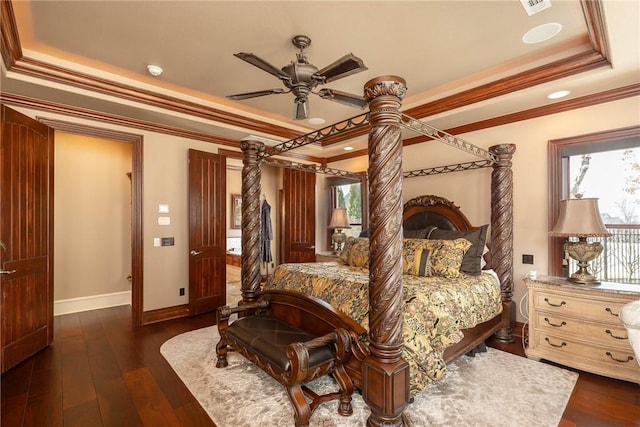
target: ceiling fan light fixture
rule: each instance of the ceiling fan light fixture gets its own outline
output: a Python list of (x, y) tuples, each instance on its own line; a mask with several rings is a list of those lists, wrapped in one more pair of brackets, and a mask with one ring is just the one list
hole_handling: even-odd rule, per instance
[(163, 73), (163, 69), (159, 66), (150, 64), (151, 65), (147, 65), (147, 69), (149, 73), (150, 74), (155, 77), (159, 76)]
[(307, 119), (309, 115), (309, 111), (308, 100), (307, 98), (296, 98), (294, 103), (295, 113), (295, 120), (302, 120)]

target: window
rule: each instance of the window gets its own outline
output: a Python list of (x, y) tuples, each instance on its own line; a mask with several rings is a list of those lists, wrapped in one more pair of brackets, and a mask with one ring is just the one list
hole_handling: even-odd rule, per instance
[(336, 203), (335, 207), (339, 207), (346, 208), (349, 222), (351, 229), (343, 231), (348, 235), (357, 237), (362, 229), (362, 198), (361, 185), (358, 181), (358, 183), (338, 185), (333, 187), (333, 191), (335, 191), (335, 197)]
[[(606, 133), (550, 142), (550, 228), (555, 222), (559, 200), (569, 197), (587, 197), (598, 198), (598, 204), (603, 222), (612, 236), (605, 238), (594, 238), (589, 241), (600, 241), (604, 247), (603, 253), (590, 263), (591, 272), (602, 280), (614, 282), (640, 284), (640, 128), (634, 127)], [(563, 239), (550, 238), (550, 274), (566, 276), (577, 269), (574, 259), (568, 262), (563, 259), (561, 244)]]
[[(346, 208), (349, 222), (351, 228), (342, 231), (348, 236), (358, 237), (363, 229), (367, 228), (367, 221), (366, 182), (362, 181), (356, 181), (350, 178), (344, 178), (328, 178), (330, 193), (329, 213), (336, 207)], [(331, 232), (329, 230), (327, 241), (329, 245), (331, 241), (330, 236)], [(363, 198), (363, 188), (365, 189)]]

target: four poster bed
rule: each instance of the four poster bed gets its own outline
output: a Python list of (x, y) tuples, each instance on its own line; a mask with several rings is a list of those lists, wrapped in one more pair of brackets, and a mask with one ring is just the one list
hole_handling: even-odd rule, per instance
[[(341, 253), (342, 263), (284, 264), (276, 269), (263, 290), (260, 283), (260, 165), (267, 157), (317, 140), (324, 135), (319, 131), (283, 144), (267, 153), (263, 144), (252, 140), (242, 141), (243, 160), (242, 185), (242, 304), (254, 304), (260, 299), (285, 301), (290, 296), (305, 299), (305, 304), (288, 303), (272, 312), (287, 322), (320, 336), (338, 328), (349, 331), (352, 340), (351, 355), (344, 368), (372, 411), (368, 426), (393, 426), (402, 424), (402, 412), (414, 394), (428, 382), (441, 378), (445, 371), (445, 363), (471, 350), (493, 334), (502, 341), (512, 341), (512, 182), (511, 159), (516, 147), (510, 144), (496, 145), (485, 151), (400, 113), (399, 108), (406, 89), (404, 80), (393, 75), (370, 80), (365, 86), (365, 97), (369, 103), (368, 123), (369, 130), (369, 238), (351, 239)], [(401, 127), (408, 127), (429, 137), (483, 157), (484, 161), (443, 167), (445, 172), (491, 166), (491, 224), (475, 228), (452, 202), (436, 196), (422, 196), (402, 204)], [(491, 250), (487, 270), (480, 271), (488, 244)], [(427, 239), (435, 226), (439, 237)], [(353, 130), (332, 128), (333, 134)], [(405, 177), (420, 176), (410, 172)]]
[[(402, 283), (403, 341), (402, 356), (410, 365), (410, 392), (412, 396), (421, 391), (428, 383), (442, 378), (446, 370), (446, 363), (478, 346), (501, 327), (502, 301), (500, 281), (483, 257), (491, 258), (485, 245), (488, 225), (473, 227), (458, 207), (446, 199), (435, 196), (421, 196), (408, 201), (404, 206), (403, 223), (404, 235), (402, 252), (403, 266)], [(281, 264), (274, 270), (264, 287), (264, 291), (278, 290), (295, 291), (325, 301), (359, 325), (358, 329), (352, 328), (354, 345), (352, 350), (353, 356), (345, 366), (355, 385), (363, 389), (362, 364), (368, 352), (366, 342), (369, 318), (369, 269), (369, 239), (350, 237), (340, 255), (338, 262)], [(342, 321), (333, 323), (331, 328), (348, 327)]]

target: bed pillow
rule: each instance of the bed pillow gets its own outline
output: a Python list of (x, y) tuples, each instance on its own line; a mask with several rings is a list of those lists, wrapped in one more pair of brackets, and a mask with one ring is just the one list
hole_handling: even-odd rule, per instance
[(448, 278), (460, 277), (461, 273), (460, 270), (463, 260), (465, 254), (472, 245), (468, 240), (461, 238), (453, 240), (427, 240), (427, 242), (435, 242), (433, 249), (429, 248), (431, 251), (430, 260), (432, 275)]
[[(453, 240), (415, 239), (404, 239), (403, 244), (403, 274), (418, 275), (427, 275), (430, 269), (431, 276), (438, 276), (448, 278), (460, 277), (460, 269), (464, 255), (471, 246), (471, 242), (465, 239), (461, 238)], [(428, 262), (429, 269), (422, 267), (422, 262)], [(424, 250), (430, 251), (425, 259)], [(423, 271), (423, 274), (416, 274), (416, 271)]]
[(348, 261), (348, 265), (350, 266), (362, 268), (369, 268), (369, 238), (357, 238), (353, 243), (350, 248)]
[(368, 268), (369, 260), (369, 238), (360, 238), (348, 237), (343, 249), (339, 255), (338, 259), (343, 264), (355, 267)]
[(339, 262), (345, 265), (348, 265), (349, 257), (349, 255), (351, 247), (355, 242), (356, 238), (349, 236), (346, 241), (343, 247), (343, 248), (339, 254), (338, 257)]
[(403, 237), (406, 238), (411, 238), (426, 239), (431, 231), (437, 227), (432, 226), (428, 226), (428, 227), (421, 229), (403, 229)]
[(488, 225), (484, 225), (473, 231), (463, 231), (445, 230), (434, 228), (429, 235), (429, 239), (449, 240), (453, 240), (461, 238), (468, 240), (472, 245), (465, 254), (461, 264), (460, 271), (470, 275), (476, 276), (481, 274), (482, 266), (483, 254), (486, 244)]
[(416, 250), (413, 268), (412, 275), (417, 276), (429, 277), (432, 276), (431, 267), (430, 250), (425, 248), (420, 248)]

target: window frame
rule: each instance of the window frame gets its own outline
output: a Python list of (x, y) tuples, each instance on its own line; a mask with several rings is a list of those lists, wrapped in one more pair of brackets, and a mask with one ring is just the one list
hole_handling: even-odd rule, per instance
[[(362, 215), (361, 224), (362, 230), (368, 229), (368, 183), (364, 173), (359, 180), (355, 178), (345, 177), (326, 177), (328, 193), (327, 197), (329, 202), (328, 205), (327, 218), (331, 219), (331, 214), (337, 203), (336, 196), (336, 187), (343, 185), (350, 185), (360, 183), (361, 189), (361, 203)], [(332, 230), (329, 230), (327, 225), (327, 237), (326, 242), (327, 248), (331, 248), (331, 238)]]
[[(577, 148), (583, 146), (591, 146), (614, 142), (633, 137), (640, 137), (640, 126), (629, 127), (610, 130), (572, 137), (552, 140), (548, 141), (548, 183), (549, 187), (548, 194), (548, 230), (552, 230), (558, 218), (560, 209), (560, 201), (567, 197), (568, 169), (568, 158), (563, 156), (563, 152), (570, 148)], [(548, 263), (549, 275), (562, 277), (567, 275), (562, 266), (563, 252), (563, 238), (548, 236)]]

